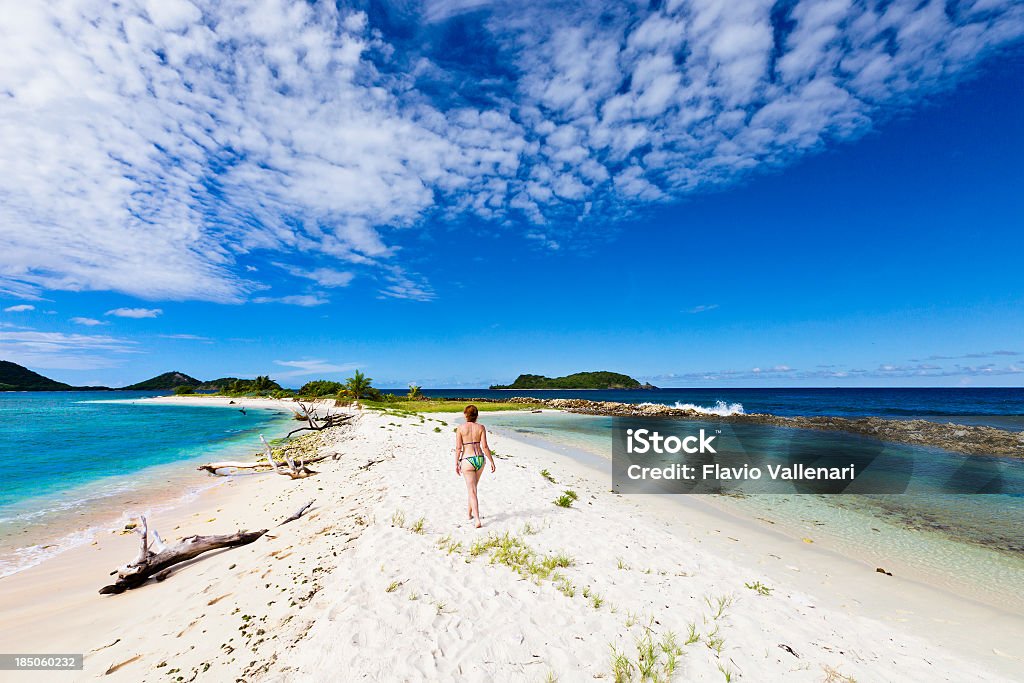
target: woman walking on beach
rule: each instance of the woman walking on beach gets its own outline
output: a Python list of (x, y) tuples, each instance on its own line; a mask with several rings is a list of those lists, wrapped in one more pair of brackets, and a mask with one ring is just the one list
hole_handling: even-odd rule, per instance
[(469, 519), (476, 519), (476, 527), (480, 528), (482, 524), (479, 509), (477, 489), (485, 459), (485, 455), (490, 464), (491, 473), (495, 472), (495, 463), (487, 442), (486, 427), (477, 423), (478, 413), (477, 407), (471, 404), (464, 409), (465, 423), (456, 429), (455, 469), (457, 474), (463, 477), (467, 487), (468, 497)]

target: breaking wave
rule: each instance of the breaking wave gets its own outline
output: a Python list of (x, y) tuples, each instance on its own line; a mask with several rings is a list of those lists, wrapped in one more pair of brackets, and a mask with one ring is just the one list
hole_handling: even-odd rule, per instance
[(677, 409), (688, 410), (703, 414), (722, 416), (726, 416), (744, 414), (744, 409), (742, 404), (737, 402), (733, 403), (729, 403), (719, 400), (711, 408), (690, 403), (677, 402), (672, 406)]

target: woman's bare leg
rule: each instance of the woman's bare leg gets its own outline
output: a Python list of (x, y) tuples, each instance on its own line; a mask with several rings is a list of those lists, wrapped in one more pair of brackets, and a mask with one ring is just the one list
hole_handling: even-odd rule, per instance
[(478, 471), (467, 468), (463, 468), (463, 475), (467, 487), (469, 508), (470, 512), (470, 518), (476, 517), (476, 527), (479, 528), (483, 525), (480, 520), (479, 509), (477, 494)]
[[(479, 511), (478, 486), (479, 482), (483, 473), (483, 467), (475, 471), (475, 479), (473, 487), (474, 493), (477, 499), (477, 515), (478, 523), (482, 518)], [(479, 529), (479, 523), (478, 526)]]

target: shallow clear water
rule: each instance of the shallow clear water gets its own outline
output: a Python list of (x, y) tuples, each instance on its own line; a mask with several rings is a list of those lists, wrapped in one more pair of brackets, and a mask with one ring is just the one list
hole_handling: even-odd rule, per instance
[(246, 415), (231, 407), (220, 408), (139, 403), (136, 399), (156, 395), (151, 392), (20, 392), (0, 394), (0, 443), (8, 458), (18, 458), (18, 467), (6, 467), (0, 494), (0, 577), (40, 561), (43, 557), (83, 542), (100, 526), (116, 522), (126, 510), (143, 511), (152, 501), (187, 496), (197, 488), (212, 485), (217, 481), (194, 470), (193, 460), (229, 459), (259, 451), (258, 433), (278, 434), (292, 415), (273, 410), (247, 410)]
[[(794, 537), (807, 538), (855, 558), (892, 570), (905, 568), (928, 582), (1008, 609), (1024, 610), (1024, 503), (1024, 496), (983, 494), (945, 495), (907, 493), (898, 495), (781, 495), (705, 496), (716, 505), (758, 520)], [(490, 427), (592, 453), (611, 463), (613, 418), (546, 412), (488, 414), (483, 421)], [(911, 454), (927, 467), (919, 468), (924, 477), (954, 469), (968, 457), (935, 449), (894, 446)], [(1024, 461), (1005, 460), (1009, 476), (1024, 481)]]

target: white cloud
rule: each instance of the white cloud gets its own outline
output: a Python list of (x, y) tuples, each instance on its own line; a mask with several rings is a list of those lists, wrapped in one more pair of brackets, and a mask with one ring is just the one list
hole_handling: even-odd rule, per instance
[(109, 324), (107, 322), (99, 320), (93, 318), (83, 317), (74, 317), (70, 319), (70, 322), (81, 325), (86, 326), (97, 326)]
[(322, 287), (333, 288), (344, 287), (348, 286), (355, 277), (352, 272), (342, 271), (329, 268), (305, 268), (283, 263), (275, 263), (277, 266), (282, 268), (293, 276), (312, 280)]
[(157, 308), (153, 309), (143, 308), (118, 308), (107, 311), (105, 315), (118, 317), (139, 319), (146, 318), (154, 318), (162, 314), (162, 309)]
[(351, 371), (360, 367), (359, 364), (352, 363), (344, 364), (335, 364), (322, 359), (317, 360), (295, 360), (287, 361), (275, 360), (274, 362), (278, 365), (294, 369), (285, 372), (275, 373), (279, 377), (283, 378), (316, 375), (327, 375)]
[[(893, 0), (887, 3), (795, 2), (772, 14), (778, 3), (750, 0), (725, 3), (693, 0), (666, 3), (486, 4), (477, 0), (439, 0), (395, 7), (390, 20), (406, 24), (392, 38), (364, 14), (296, 0), (243, 3), (130, 0), (121, 4), (23, 3), (0, 16), (0, 93), (5, 93), (0, 133), (0, 289), (30, 299), (44, 290), (113, 290), (151, 299), (201, 299), (239, 303), (257, 286), (239, 259), (264, 251), (376, 269), (391, 282), (382, 295), (429, 299), (429, 285), (392, 276), (403, 255), (395, 246), (399, 230), (427, 225), (426, 217), (470, 214), (503, 222), (521, 215), (543, 227), (541, 246), (570, 243), (557, 232), (572, 229), (579, 217), (606, 219), (788, 162), (831, 142), (852, 139), (889, 115), (954, 84), (981, 59), (1024, 36), (1024, 4), (1007, 1), (952, 6), (939, 0)], [(434, 59), (428, 47), (446, 19), (469, 12), (497, 46), (494, 66)], [(344, 271), (314, 266), (312, 279), (325, 287), (346, 285)]]
[(695, 314), (710, 311), (719, 308), (719, 304), (702, 304), (689, 309), (688, 313)]
[(30, 367), (56, 369), (93, 369), (113, 367), (119, 364), (118, 355), (138, 352), (136, 342), (104, 335), (88, 335), (33, 331), (6, 331), (0, 338), (0, 357)]
[(379, 298), (390, 298), (420, 301), (429, 301), (435, 298), (434, 291), (426, 281), (420, 277), (407, 273), (398, 267), (390, 269), (390, 274), (386, 276), (387, 285), (380, 291)]
[(177, 334), (162, 334), (157, 336), (167, 339), (195, 341), (210, 342), (213, 341), (207, 337), (193, 334), (181, 333)]
[(322, 305), (329, 303), (329, 299), (318, 295), (290, 295), (279, 297), (256, 297), (252, 301), (259, 304), (276, 303), (306, 307), (310, 307)]
[(4, 312), (26, 312), (35, 310), (35, 306), (26, 304), (21, 304), (17, 305), (14, 305), (4, 308)]

